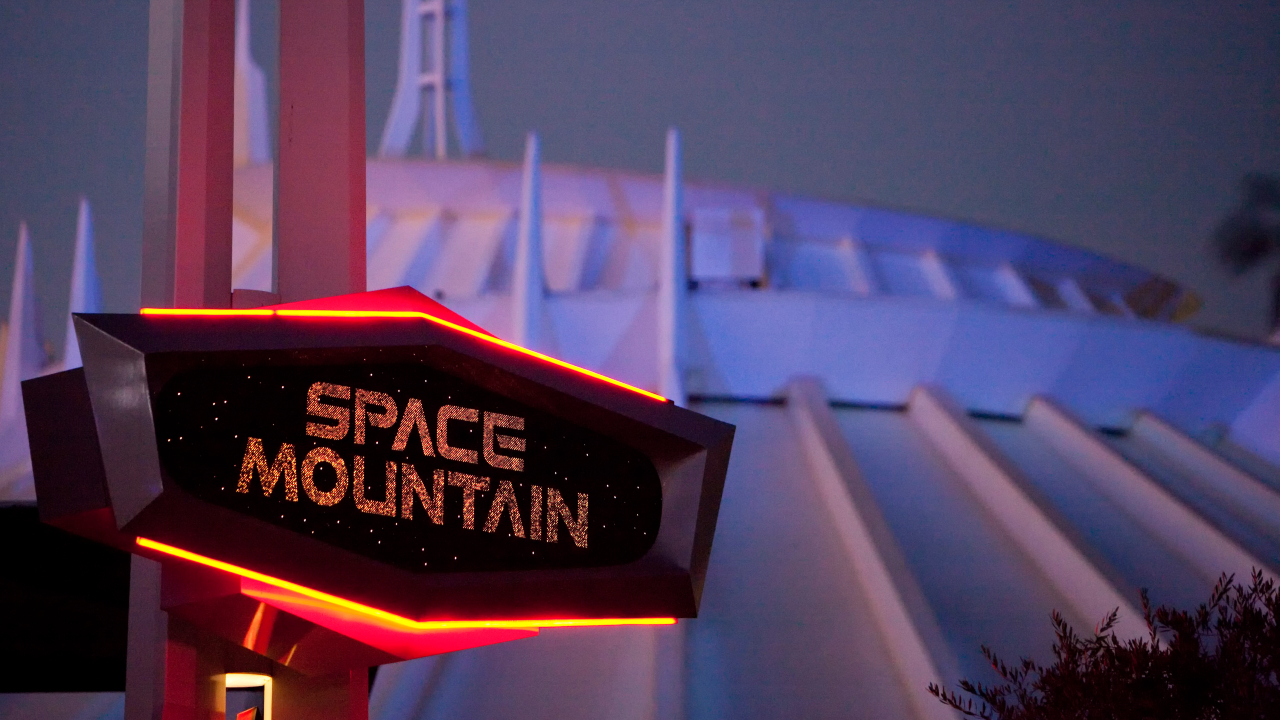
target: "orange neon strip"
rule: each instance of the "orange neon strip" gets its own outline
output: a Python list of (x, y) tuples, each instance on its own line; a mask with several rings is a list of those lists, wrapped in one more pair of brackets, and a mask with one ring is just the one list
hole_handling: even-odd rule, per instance
[(222, 309), (191, 309), (143, 308), (140, 312), (144, 315), (191, 316), (267, 316), (321, 318), (420, 318), (465, 334), (472, 337), (599, 380), (662, 402), (669, 401), (665, 397), (595, 372), (492, 336), (422, 312), (412, 311), (359, 311), (355, 310), (255, 309), (232, 310)]
[(186, 309), (161, 308), (143, 308), (140, 314), (147, 315), (192, 316), (272, 316), (275, 311), (268, 309)]
[(287, 317), (343, 318), (405, 318), (432, 317), (418, 311), (384, 311), (350, 310), (300, 309), (280, 309), (274, 311), (277, 315)]
[(614, 626), (619, 625), (668, 625), (677, 623), (675, 618), (619, 618), (496, 620), (418, 621), (304, 586), (142, 537), (136, 537), (139, 546), (299, 594), (411, 631), (474, 629), (532, 629), (552, 627)]

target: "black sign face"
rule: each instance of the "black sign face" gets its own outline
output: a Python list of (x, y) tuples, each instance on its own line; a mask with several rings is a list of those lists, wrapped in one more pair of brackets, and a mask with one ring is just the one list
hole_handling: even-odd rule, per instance
[[(184, 490), (204, 500), (391, 565), (416, 572), (586, 567), (628, 563), (646, 554), (658, 535), (663, 497), (657, 471), (645, 454), (617, 440), (471, 384), (437, 367), (429, 348), (386, 348), (382, 349), (199, 353), (151, 393), (160, 460), (167, 475)], [(166, 365), (184, 354), (169, 354)]]

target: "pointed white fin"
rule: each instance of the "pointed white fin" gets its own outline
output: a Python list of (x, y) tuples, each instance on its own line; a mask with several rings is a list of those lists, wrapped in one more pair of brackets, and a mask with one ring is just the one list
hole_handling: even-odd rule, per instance
[(70, 369), (81, 366), (82, 362), (74, 329), (72, 313), (93, 313), (102, 311), (101, 289), (96, 264), (91, 211), (87, 199), (80, 198), (67, 319), (63, 359), (61, 369)]
[(15, 260), (8, 321), (5, 334), (3, 366), (0, 370), (0, 501), (29, 501), (35, 498), (20, 382), (38, 375), (44, 367), (46, 358), (39, 330), (39, 320), (34, 293), (32, 256), (27, 225), (21, 223)]
[(7, 431), (15, 423), (24, 423), (20, 381), (39, 375), (47, 359), (39, 333), (39, 319), (33, 284), (33, 268), (28, 227), (21, 223), (14, 267), (14, 275), (9, 310), (7, 339), (4, 356), (4, 364), (0, 381), (0, 427)]

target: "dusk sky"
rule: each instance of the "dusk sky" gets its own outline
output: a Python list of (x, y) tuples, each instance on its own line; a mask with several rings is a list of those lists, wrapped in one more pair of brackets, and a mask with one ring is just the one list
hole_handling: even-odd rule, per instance
[[(1212, 228), (1236, 203), (1239, 180), (1245, 172), (1280, 172), (1280, 4), (1140, 1), (1024, 2), (821, 2), (544, 0), (540, 2), (471, 1), (472, 84), (480, 123), (493, 158), (518, 159), (525, 130), (540, 131), (545, 161), (660, 171), (664, 128), (677, 125), (683, 132), (687, 176), (899, 208), (1034, 233), (1140, 265), (1189, 285), (1207, 299), (1197, 323), (1256, 336), (1264, 330), (1272, 265), (1233, 281), (1207, 247)], [(147, 0), (5, 0), (0, 9), (0, 292), (6, 307), (19, 220), (28, 220), (34, 240), (37, 286), (51, 330), (61, 325), (70, 270), (77, 196), (91, 201), (108, 311), (132, 311), (138, 303), (147, 27)], [(400, 0), (366, 0), (368, 125), (371, 150), (380, 134), (395, 80)], [(275, 1), (254, 0), (254, 53), (273, 84)]]

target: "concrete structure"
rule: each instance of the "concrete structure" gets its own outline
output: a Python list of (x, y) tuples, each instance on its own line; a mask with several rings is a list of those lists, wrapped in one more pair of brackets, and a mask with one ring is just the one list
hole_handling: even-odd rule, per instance
[[(367, 163), (367, 288), (410, 285), (497, 334), (670, 397), (739, 427), (700, 618), (672, 628), (548, 631), (539, 638), (383, 667), (372, 690), (370, 717), (388, 720), (493, 716), (667, 718), (818, 716), (939, 718), (949, 715), (924, 694), (927, 681), (989, 678), (977, 648), (985, 642), (1005, 657), (1046, 656), (1052, 637), (1048, 614), (1056, 607), (1083, 632), (1118, 606), (1122, 636), (1142, 635), (1136, 591), (1149, 587), (1155, 602), (1199, 603), (1220, 573), (1280, 568), (1280, 350), (1197, 333), (1173, 322), (1191, 307), (1187, 293), (1151, 273), (1037, 238), (896, 212), (681, 178), (678, 133), (667, 135), (665, 176), (543, 163), (532, 135), (522, 165), (472, 158), (480, 143), (466, 88), (464, 24), (454, 14), (450, 77), (436, 54), (431, 75), (423, 64), (422, 33), (442, 38), (451, 4), (406, 0), (400, 84), (379, 155)], [(232, 287), (272, 291), (273, 168), (269, 163), (261, 72), (252, 65), (242, 19), (238, 26)], [(21, 242), (0, 394), (0, 423), (13, 379), (39, 371)], [(80, 718), (120, 716), (110, 698), (86, 698)], [(443, 132), (451, 98), (460, 158), (449, 159)], [(0, 479), (7, 500), (30, 501), (27, 483)], [(88, 274), (78, 272), (74, 307), (91, 309)], [(414, 127), (424, 127), (426, 158), (409, 156)], [(24, 430), (10, 418), (2, 431), (6, 443)], [(0, 698), (6, 710), (37, 699)]]

